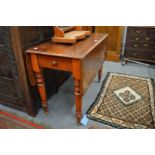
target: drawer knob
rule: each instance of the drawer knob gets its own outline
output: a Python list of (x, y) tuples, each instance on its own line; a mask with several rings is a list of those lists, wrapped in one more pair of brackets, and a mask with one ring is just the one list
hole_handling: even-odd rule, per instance
[(6, 45), (0, 44), (0, 47), (4, 47)]
[(55, 66), (57, 66), (57, 62), (56, 61), (52, 61), (52, 65)]
[(139, 34), (142, 32), (140, 30), (136, 30), (136, 33)]
[(139, 40), (139, 38), (135, 38), (135, 40)]
[(136, 44), (134, 44), (134, 47), (138, 47), (138, 45)]
[(134, 53), (133, 52), (133, 56), (136, 56), (138, 54)]
[(150, 38), (148, 37), (146, 37), (145, 40), (150, 40)]
[(148, 44), (144, 44), (144, 47), (148, 47)]

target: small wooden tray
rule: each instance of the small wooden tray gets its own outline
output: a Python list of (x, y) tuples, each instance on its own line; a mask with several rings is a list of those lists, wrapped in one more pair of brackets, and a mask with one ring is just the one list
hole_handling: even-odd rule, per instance
[(54, 28), (54, 37), (52, 37), (52, 41), (56, 43), (68, 43), (72, 44), (76, 43), (77, 40), (81, 40), (91, 35), (91, 32), (89, 31), (84, 31), (83, 32), (82, 27), (78, 26), (76, 26), (61, 28), (57, 26), (55, 27)]

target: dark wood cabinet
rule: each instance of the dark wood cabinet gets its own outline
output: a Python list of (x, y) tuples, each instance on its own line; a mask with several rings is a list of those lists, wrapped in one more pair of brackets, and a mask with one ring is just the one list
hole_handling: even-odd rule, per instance
[(155, 61), (155, 27), (128, 27), (127, 30), (126, 42), (125, 47), (124, 57), (130, 59), (141, 61), (147, 62), (151, 62), (154, 63)]
[(0, 99), (2, 103), (5, 102), (6, 104), (10, 104), (14, 106), (15, 107), (20, 107), (21, 110), (23, 107), (24, 101), (23, 94), (22, 87), (20, 83), (18, 72), (17, 64), (16, 59), (14, 54), (14, 50), (12, 46), (11, 34), (10, 29), (9, 27), (1, 27), (0, 30)]
[[(31, 71), (26, 67), (25, 50), (29, 47), (38, 43), (48, 40), (53, 34), (53, 28), (51, 27), (36, 26), (32, 27), (13, 27), (1, 26), (0, 29), (0, 103), (25, 111), (29, 114), (33, 116), (37, 114), (38, 110), (40, 107), (40, 98), (38, 94), (37, 87), (30, 82), (28, 74)], [(45, 78), (46, 87), (48, 93), (48, 97), (57, 92), (59, 87), (63, 83), (65, 79), (69, 77), (69, 74), (59, 71), (46, 69), (43, 73)]]

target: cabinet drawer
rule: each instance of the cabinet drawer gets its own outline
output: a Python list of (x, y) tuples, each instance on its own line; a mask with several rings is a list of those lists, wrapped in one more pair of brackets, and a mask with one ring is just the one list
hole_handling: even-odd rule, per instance
[(147, 29), (143, 27), (128, 27), (127, 32), (128, 33), (132, 35), (147, 35), (148, 33)]
[(48, 56), (43, 56), (42, 55), (38, 56), (39, 67), (40, 66), (46, 68), (61, 70), (66, 71), (72, 71), (72, 63), (71, 59), (67, 58), (60, 58)]
[(142, 36), (144, 35), (138, 35), (128, 34), (127, 36), (126, 43), (129, 43), (133, 41), (146, 42), (146, 43), (149, 42), (155, 43), (155, 35), (148, 35)]
[(151, 42), (144, 42), (133, 41), (126, 43), (126, 48), (130, 48), (134, 50), (144, 51), (145, 50), (149, 50), (147, 51), (151, 50), (155, 50), (155, 44)]
[(153, 28), (148, 28), (149, 34), (151, 36), (155, 36), (155, 27)]
[(128, 58), (140, 60), (150, 61), (154, 61), (155, 63), (155, 53), (153, 52), (144, 52), (146, 51), (140, 52), (135, 51), (131, 51), (129, 52), (125, 52), (125, 57)]

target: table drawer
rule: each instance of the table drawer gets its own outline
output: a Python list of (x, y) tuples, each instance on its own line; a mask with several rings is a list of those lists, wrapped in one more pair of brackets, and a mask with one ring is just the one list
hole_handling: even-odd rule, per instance
[(41, 55), (39, 56), (38, 54), (38, 59), (39, 65), (40, 67), (54, 69), (66, 71), (72, 71), (72, 63), (71, 59), (67, 58), (59, 58), (52, 56), (53, 57), (49, 56), (45, 56)]

